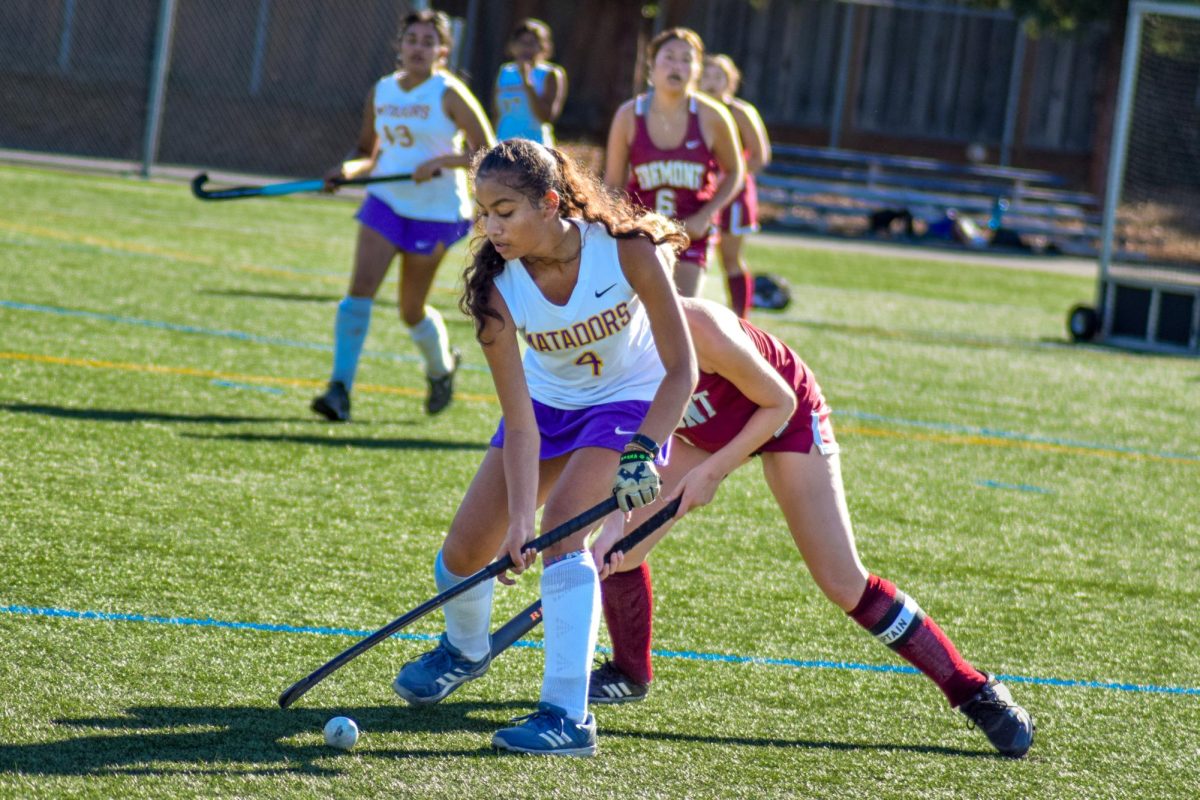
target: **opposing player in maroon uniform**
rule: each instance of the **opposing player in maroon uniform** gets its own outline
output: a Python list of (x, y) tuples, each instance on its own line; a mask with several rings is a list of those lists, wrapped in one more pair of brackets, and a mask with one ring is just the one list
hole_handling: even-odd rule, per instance
[(675, 264), (675, 281), (681, 296), (697, 296), (707, 260), (708, 239), (713, 220), (741, 189), (745, 169), (733, 120), (724, 105), (697, 90), (702, 67), (703, 43), (693, 30), (673, 27), (656, 36), (649, 45), (652, 90), (624, 103), (614, 116), (607, 142), (605, 181), (612, 188), (625, 189), (643, 206), (682, 223), (692, 243)]
[(704, 57), (704, 67), (700, 84), (701, 90), (725, 104), (735, 122), (743, 149), (746, 172), (743, 189), (720, 215), (718, 249), (728, 284), (731, 308), (741, 317), (747, 317), (753, 301), (753, 278), (742, 255), (744, 236), (759, 230), (755, 176), (771, 161), (771, 149), (768, 134), (757, 109), (750, 103), (736, 96), (742, 74), (728, 56), (719, 54)]
[[(857, 553), (841, 479), (837, 445), (830, 422), (830, 411), (812, 372), (789, 346), (717, 304), (689, 298), (683, 304), (701, 372), (691, 402), (672, 443), (671, 460), (662, 473), (665, 500), (683, 497), (676, 519), (711, 501), (722, 479), (753, 455), (760, 455), (764, 476), (812, 576), (826, 596), (863, 627), (934, 681), (950, 702), (983, 731), (1001, 754), (1022, 757), (1032, 744), (1034, 728), (1032, 717), (1012, 700), (1008, 687), (965, 661), (948, 638), (912, 598), (864, 568)], [(619, 520), (606, 526), (591, 548), (601, 568), (603, 609), (613, 644), (613, 659), (592, 672), (589, 703), (620, 703), (643, 699), (652, 678), (650, 655), (652, 596), (647, 554), (670, 526), (665, 526), (627, 554), (602, 559), (624, 530)], [(636, 525), (658, 509), (653, 506), (637, 510), (625, 527)]]

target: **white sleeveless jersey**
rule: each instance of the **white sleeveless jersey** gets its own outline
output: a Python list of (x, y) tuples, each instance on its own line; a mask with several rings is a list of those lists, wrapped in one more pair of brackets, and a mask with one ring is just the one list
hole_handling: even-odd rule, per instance
[[(377, 82), (374, 93), (375, 130), (379, 141), (379, 155), (373, 174), (409, 174), (422, 163), (436, 157), (460, 153), (464, 146), (464, 136), (443, 110), (443, 96), (449, 86), (457, 86), (461, 92), (470, 93), (455, 77), (435, 71), (429, 78), (408, 92), (399, 85), (399, 73), (390, 74)], [(409, 181), (388, 182), (368, 185), (367, 192), (383, 201), (398, 215), (414, 219), (441, 222), (457, 222), (471, 217), (473, 210), (467, 186), (466, 169), (445, 169), (440, 176), (419, 184)]]
[[(501, 67), (497, 77), (496, 94), (498, 112), (496, 134), (498, 140), (521, 138), (533, 140), (547, 146), (553, 146), (553, 137), (550, 125), (539, 120), (533, 111), (516, 64), (510, 61)], [(547, 64), (538, 64), (531, 69), (531, 82), (535, 92), (541, 96), (551, 69)]]
[(600, 224), (572, 220), (580, 229), (582, 244), (578, 281), (567, 304), (561, 307), (547, 300), (520, 261), (509, 261), (494, 283), (508, 307), (521, 337), (527, 345), (523, 363), (530, 394), (535, 400), (552, 407), (569, 410), (626, 400), (651, 401), (665, 373), (644, 307), (623, 274), (618, 258), (617, 243)]

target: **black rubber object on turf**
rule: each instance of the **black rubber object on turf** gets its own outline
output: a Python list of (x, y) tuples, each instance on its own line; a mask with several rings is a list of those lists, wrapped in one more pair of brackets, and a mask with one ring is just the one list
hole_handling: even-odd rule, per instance
[[(318, 683), (347, 663), (398, 631), (440, 607), (450, 600), (483, 582), (494, 578), (513, 566), (511, 555), (506, 555), (452, 587), (403, 615), (349, 648), (285, 690), (278, 699), (280, 707), (286, 709)], [(523, 549), (538, 552), (617, 510), (617, 502), (614, 495), (527, 543)]]
[[(538, 625), (542, 620), (542, 604), (539, 598), (494, 632), (491, 637), (491, 658), (494, 659), (501, 653)], [(678, 498), (672, 501), (632, 532), (614, 544), (605, 558), (613, 552), (628, 552), (676, 514), (682, 498)]]
[[(270, 184), (262, 186), (238, 186), (212, 190), (206, 189), (205, 185), (208, 180), (208, 174), (203, 172), (196, 175), (191, 182), (192, 193), (198, 198), (204, 200), (225, 200), (255, 197), (276, 196), (304, 192), (313, 192), (322, 190), (325, 185), (324, 179), (314, 179)], [(331, 182), (336, 186), (351, 185), (360, 185), (381, 182), (411, 180), (412, 174), (392, 174), (349, 179), (336, 179)]]

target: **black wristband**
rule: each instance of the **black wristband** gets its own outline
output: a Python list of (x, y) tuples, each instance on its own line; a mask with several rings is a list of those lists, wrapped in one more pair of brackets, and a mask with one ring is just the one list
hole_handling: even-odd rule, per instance
[(660, 452), (660, 447), (652, 438), (640, 433), (634, 433), (627, 444), (627, 446), (633, 446), (643, 450), (651, 455), (652, 458), (657, 458)]

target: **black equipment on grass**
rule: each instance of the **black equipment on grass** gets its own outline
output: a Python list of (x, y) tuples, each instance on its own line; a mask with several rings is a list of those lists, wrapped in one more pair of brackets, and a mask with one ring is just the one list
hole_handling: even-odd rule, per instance
[[(495, 658), (501, 653), (538, 625), (542, 620), (542, 604), (539, 598), (494, 632), (491, 637), (491, 658)], [(607, 555), (617, 551), (627, 553), (676, 514), (682, 498), (676, 498), (637, 528), (614, 544)]]
[[(450, 600), (476, 586), (501, 574), (513, 566), (512, 557), (507, 554), (445, 591), (403, 615), (344, 651), (322, 666), (284, 691), (278, 700), (280, 707), (286, 709), (318, 683), (350, 661), (417, 620), (440, 607)], [(618, 508), (614, 495), (527, 543), (523, 549), (538, 552), (612, 513)]]

